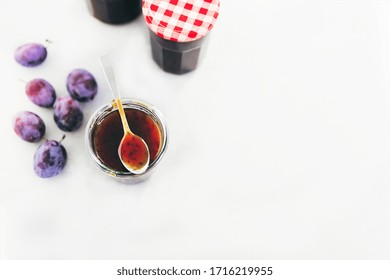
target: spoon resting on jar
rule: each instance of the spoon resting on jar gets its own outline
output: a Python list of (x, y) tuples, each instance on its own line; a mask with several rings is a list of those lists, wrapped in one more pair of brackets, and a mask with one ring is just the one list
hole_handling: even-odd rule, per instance
[(150, 157), (148, 146), (142, 138), (134, 134), (130, 129), (122, 104), (120, 95), (115, 76), (114, 71), (111, 64), (110, 57), (107, 55), (100, 57), (100, 61), (106, 78), (110, 87), (111, 91), (114, 96), (115, 100), (121, 119), (124, 132), (124, 135), (120, 143), (118, 150), (118, 154), (121, 161), (127, 170), (135, 174), (140, 174), (145, 172), (149, 165)]

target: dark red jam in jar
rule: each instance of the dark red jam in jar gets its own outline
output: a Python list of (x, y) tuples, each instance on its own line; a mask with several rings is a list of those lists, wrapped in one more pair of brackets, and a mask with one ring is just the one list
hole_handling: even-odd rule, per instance
[(167, 72), (177, 74), (183, 74), (195, 70), (197, 67), (204, 39), (213, 27), (219, 15), (220, 0), (206, 0), (202, 1), (196, 0), (143, 0), (142, 5), (142, 9), (145, 22), (149, 28), (152, 53), (152, 57), (159, 67)]
[(202, 44), (205, 38), (202, 38), (195, 41), (186, 42), (180, 43), (172, 41), (167, 40), (160, 37), (151, 31), (150, 32), (150, 38), (152, 49), (152, 56), (155, 62), (166, 72), (177, 74), (184, 74), (192, 71), (196, 69), (198, 63), (198, 59), (200, 55), (201, 49)]
[(142, 0), (88, 0), (90, 5), (90, 8), (94, 17), (104, 22), (114, 24), (118, 24), (127, 22), (133, 19), (139, 15), (141, 11)]
[[(118, 154), (118, 148), (124, 134), (120, 117), (118, 111), (113, 111), (106, 116), (95, 128), (93, 135), (93, 147), (98, 158), (108, 167), (116, 171), (127, 172), (127, 169), (123, 165)], [(136, 109), (126, 108), (125, 112), (130, 128), (134, 134), (138, 135), (145, 141), (148, 146), (150, 155), (150, 165), (154, 162), (160, 153), (162, 141), (160, 127), (152, 117), (142, 111)]]

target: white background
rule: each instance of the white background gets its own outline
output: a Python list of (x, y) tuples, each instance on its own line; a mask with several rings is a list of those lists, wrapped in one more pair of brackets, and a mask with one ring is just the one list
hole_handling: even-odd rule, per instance
[[(129, 24), (113, 26), (102, 23), (90, 16), (85, 2), (77, 0), (19, 0), (3, 0), (0, 12), (0, 64), (1, 68), (0, 153), (1, 198), (0, 223), (0, 257), (4, 259), (332, 259), (390, 258), (390, 1), (324, 0), (226, 0), (222, 1), (220, 18), (212, 32), (201, 63), (195, 72), (182, 76), (168, 74), (159, 69), (152, 60), (147, 28), (141, 17)], [(99, 55), (112, 52), (122, 94), (143, 99), (159, 108), (169, 125), (170, 143), (166, 156), (150, 180), (137, 186), (122, 185), (103, 175), (89, 162), (84, 145), (84, 128), (87, 120), (94, 110), (111, 99), (98, 59)], [(70, 157), (62, 175), (44, 180), (35, 176), (32, 166), (33, 155), (38, 145), (21, 141), (11, 129), (12, 116), (20, 110), (29, 110), (39, 114), (46, 122), (48, 139), (60, 139), (63, 133), (55, 126), (51, 110), (37, 107), (27, 99), (20, 79), (45, 78), (53, 84), (59, 96), (66, 96), (65, 78), (71, 70), (79, 67), (87, 69), (95, 75), (99, 85), (99, 93), (95, 100), (83, 106), (85, 117), (83, 128), (74, 133), (68, 133), (64, 144)], [(23, 68), (14, 61), (13, 52), (19, 45), (29, 42), (43, 42), (47, 38), (55, 42), (49, 46), (47, 59), (39, 68)]]

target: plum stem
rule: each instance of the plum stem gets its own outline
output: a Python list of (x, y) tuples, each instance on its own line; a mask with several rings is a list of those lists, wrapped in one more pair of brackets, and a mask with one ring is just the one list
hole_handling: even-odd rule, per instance
[(66, 137), (65, 133), (60, 140), (59, 143), (61, 143)]
[(18, 81), (23, 83), (26, 84), (27, 84), (27, 81), (24, 80), (20, 78), (19, 77)]
[(50, 44), (51, 44), (54, 42), (48, 39), (47, 40), (46, 38), (45, 43), (46, 41), (45, 48), (48, 48)]

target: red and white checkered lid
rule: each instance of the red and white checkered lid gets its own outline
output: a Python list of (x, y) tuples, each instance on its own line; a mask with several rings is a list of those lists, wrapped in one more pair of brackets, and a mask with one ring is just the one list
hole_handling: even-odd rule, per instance
[(204, 37), (213, 27), (219, 15), (220, 0), (143, 0), (142, 8), (144, 17), (147, 24), (152, 31), (159, 36), (168, 40), (180, 42), (190, 42)]

